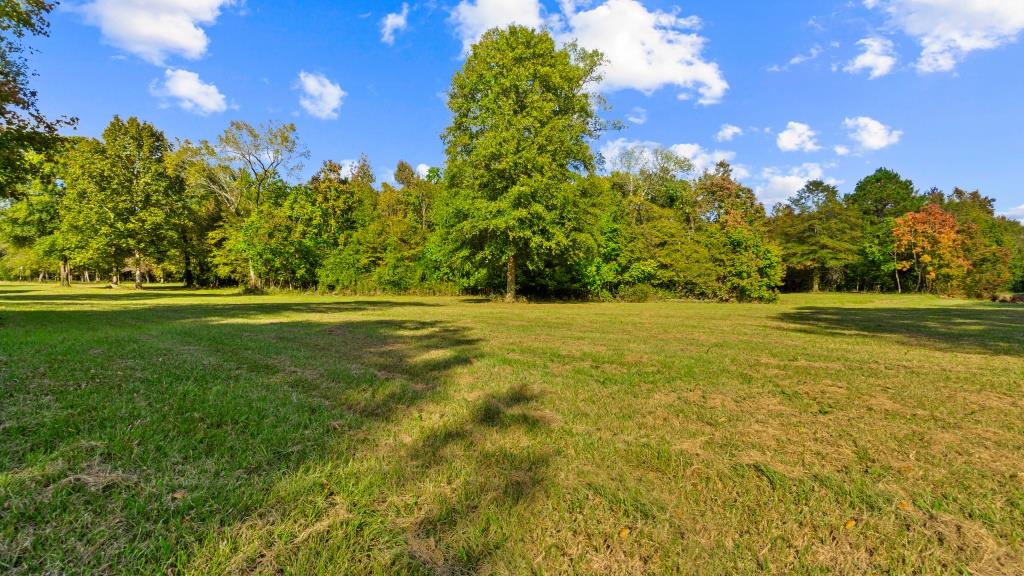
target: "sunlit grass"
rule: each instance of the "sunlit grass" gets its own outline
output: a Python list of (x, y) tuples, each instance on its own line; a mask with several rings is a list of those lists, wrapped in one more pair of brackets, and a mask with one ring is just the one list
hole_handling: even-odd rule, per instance
[(0, 572), (11, 573), (521, 574), (754, 573), (1024, 573), (1024, 306), (881, 295), (787, 295), (780, 305), (728, 305), (695, 303), (503, 305), (456, 298), (344, 298), (298, 295), (240, 296), (231, 291), (115, 290), (5, 284), (0, 292)]

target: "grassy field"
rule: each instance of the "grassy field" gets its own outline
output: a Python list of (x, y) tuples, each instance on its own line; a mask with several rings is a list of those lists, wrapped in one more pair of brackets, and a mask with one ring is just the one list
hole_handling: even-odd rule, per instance
[(868, 295), (793, 295), (776, 305), (725, 305), (696, 303), (503, 305), (466, 298), (344, 298), (300, 295), (240, 296), (231, 291), (119, 290), (0, 284), (0, 574), (402, 574), (794, 574), (1024, 574), (1024, 307), (929, 298)]

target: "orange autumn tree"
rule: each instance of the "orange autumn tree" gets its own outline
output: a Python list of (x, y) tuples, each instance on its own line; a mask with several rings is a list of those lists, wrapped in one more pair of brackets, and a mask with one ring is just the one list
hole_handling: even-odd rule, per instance
[(895, 219), (892, 230), (894, 241), (894, 257), (898, 271), (912, 270), (916, 273), (917, 291), (926, 290), (936, 292), (953, 292), (957, 290), (971, 264), (964, 255), (964, 241), (956, 217), (935, 204), (928, 204), (919, 211), (908, 213)]

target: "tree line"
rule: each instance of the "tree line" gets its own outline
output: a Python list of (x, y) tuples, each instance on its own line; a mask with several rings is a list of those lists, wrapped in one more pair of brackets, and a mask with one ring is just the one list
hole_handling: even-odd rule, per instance
[(9, 278), (55, 275), (61, 282), (133, 279), (136, 287), (148, 280), (180, 281), (189, 286), (241, 285), (255, 291), (274, 287), (350, 292), (497, 293), (512, 301), (521, 296), (644, 299), (660, 295), (734, 301), (773, 301), (781, 289), (926, 291), (981, 296), (1024, 287), (1024, 226), (994, 214), (993, 201), (975, 192), (920, 192), (894, 172), (882, 169), (861, 181), (847, 197), (824, 182), (812, 182), (769, 215), (752, 190), (736, 181), (727, 162), (696, 175), (691, 162), (669, 150), (636, 147), (608, 160), (593, 153), (592, 141), (616, 125), (600, 119), (605, 106), (593, 88), (600, 79), (602, 55), (570, 44), (560, 46), (545, 32), (515, 26), (487, 31), (453, 79), (448, 99), (453, 121), (443, 135), (446, 164), (422, 174), (400, 161), (391, 181), (379, 183), (367, 157), (350, 166), (327, 160), (307, 181), (296, 181), (309, 155), (291, 124), (252, 125), (235, 121), (214, 142), (172, 140), (149, 122), (114, 117), (100, 138), (66, 137), (43, 147), (23, 147), (18, 181), (4, 191), (7, 200), (0, 211), (0, 275)]
[(874, 290), (900, 292), (925, 292), (976, 297), (990, 297), (1006, 291), (1024, 291), (1024, 227), (1017, 221), (995, 215), (994, 200), (977, 192), (956, 188), (948, 195), (935, 188), (923, 193), (893, 170), (882, 168), (858, 182), (853, 192), (842, 197), (836, 187), (820, 181), (811, 181), (786, 203), (776, 206), (770, 220), (771, 235), (781, 248), (787, 267), (785, 287), (792, 290)]

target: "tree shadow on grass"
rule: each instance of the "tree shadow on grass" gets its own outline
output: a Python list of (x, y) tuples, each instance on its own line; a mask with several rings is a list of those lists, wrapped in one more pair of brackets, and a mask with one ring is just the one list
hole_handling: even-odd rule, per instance
[[(199, 303), (206, 300), (234, 299), (243, 297), (255, 299), (255, 305), (273, 305), (273, 297), (255, 296), (226, 291), (193, 291), (184, 289), (138, 290), (111, 290), (98, 288), (87, 292), (75, 291), (60, 293), (55, 290), (43, 292), (31, 290), (0, 290), (0, 305), (24, 303), (61, 305), (79, 303), (88, 303), (100, 305), (115, 303), (143, 303), (150, 304), (188, 298)], [(400, 302), (383, 298), (377, 299), (350, 300), (340, 299), (344, 304), (357, 304), (385, 306), (434, 306), (435, 304), (414, 301)], [(338, 301), (337, 297), (323, 296), (322, 301)], [(310, 305), (317, 305), (316, 300), (309, 300)], [(264, 297), (267, 302), (259, 302)]]
[(293, 573), (481, 574), (494, 572), (493, 561), (506, 545), (520, 543), (523, 535), (515, 532), (518, 518), (543, 495), (551, 451), (532, 436), (547, 426), (545, 417), (530, 410), (537, 396), (524, 387), (515, 386), (486, 394), (459, 410), (437, 425), (429, 426), (405, 441), (389, 441), (387, 437), (402, 428), (383, 430), (366, 453), (347, 463), (335, 461), (322, 467), (301, 470), (282, 480), (282, 485), (306, 485), (308, 490), (290, 501), (278, 502), (224, 532), (216, 540), (197, 550), (183, 571), (194, 574), (225, 571), (274, 574)]
[(857, 308), (835, 307), (804, 307), (778, 315), (781, 320), (797, 326), (796, 330), (806, 333), (836, 336), (855, 335), (881, 335), (894, 337), (911, 346), (921, 346), (939, 350), (994, 355), (1024, 356), (1024, 308), (1007, 305), (980, 304), (975, 306), (950, 306), (923, 308)]
[[(6, 477), (0, 511), (0, 567), (15, 572), (104, 572), (114, 565), (135, 573), (163, 572), (212, 534), (240, 522), (263, 506), (276, 483), (310, 462), (349, 458), (361, 440), (433, 396), (451, 371), (474, 360), (478, 341), (464, 327), (444, 321), (402, 318), (399, 309), (420, 303), (379, 301), (221, 304), (139, 306), (109, 310), (12, 310), (4, 313), (8, 325), (0, 333), (0, 393), (0, 472)], [(363, 318), (358, 313), (396, 309), (396, 319)]]
[[(521, 512), (537, 494), (542, 492), (550, 459), (547, 449), (517, 440), (525, 435), (531, 436), (547, 427), (545, 418), (529, 409), (539, 396), (525, 386), (514, 386), (506, 390), (487, 394), (473, 404), (465, 416), (428, 431), (408, 449), (405, 459), (410, 462), (417, 476), (429, 476), (431, 471), (456, 464), (462, 470), (461, 481), (450, 486), (446, 496), (418, 518), (408, 534), (409, 550), (416, 562), (438, 574), (475, 574), (484, 572), (488, 562), (509, 539), (503, 519)], [(490, 534), (488, 538), (479, 538), (480, 533)]]

